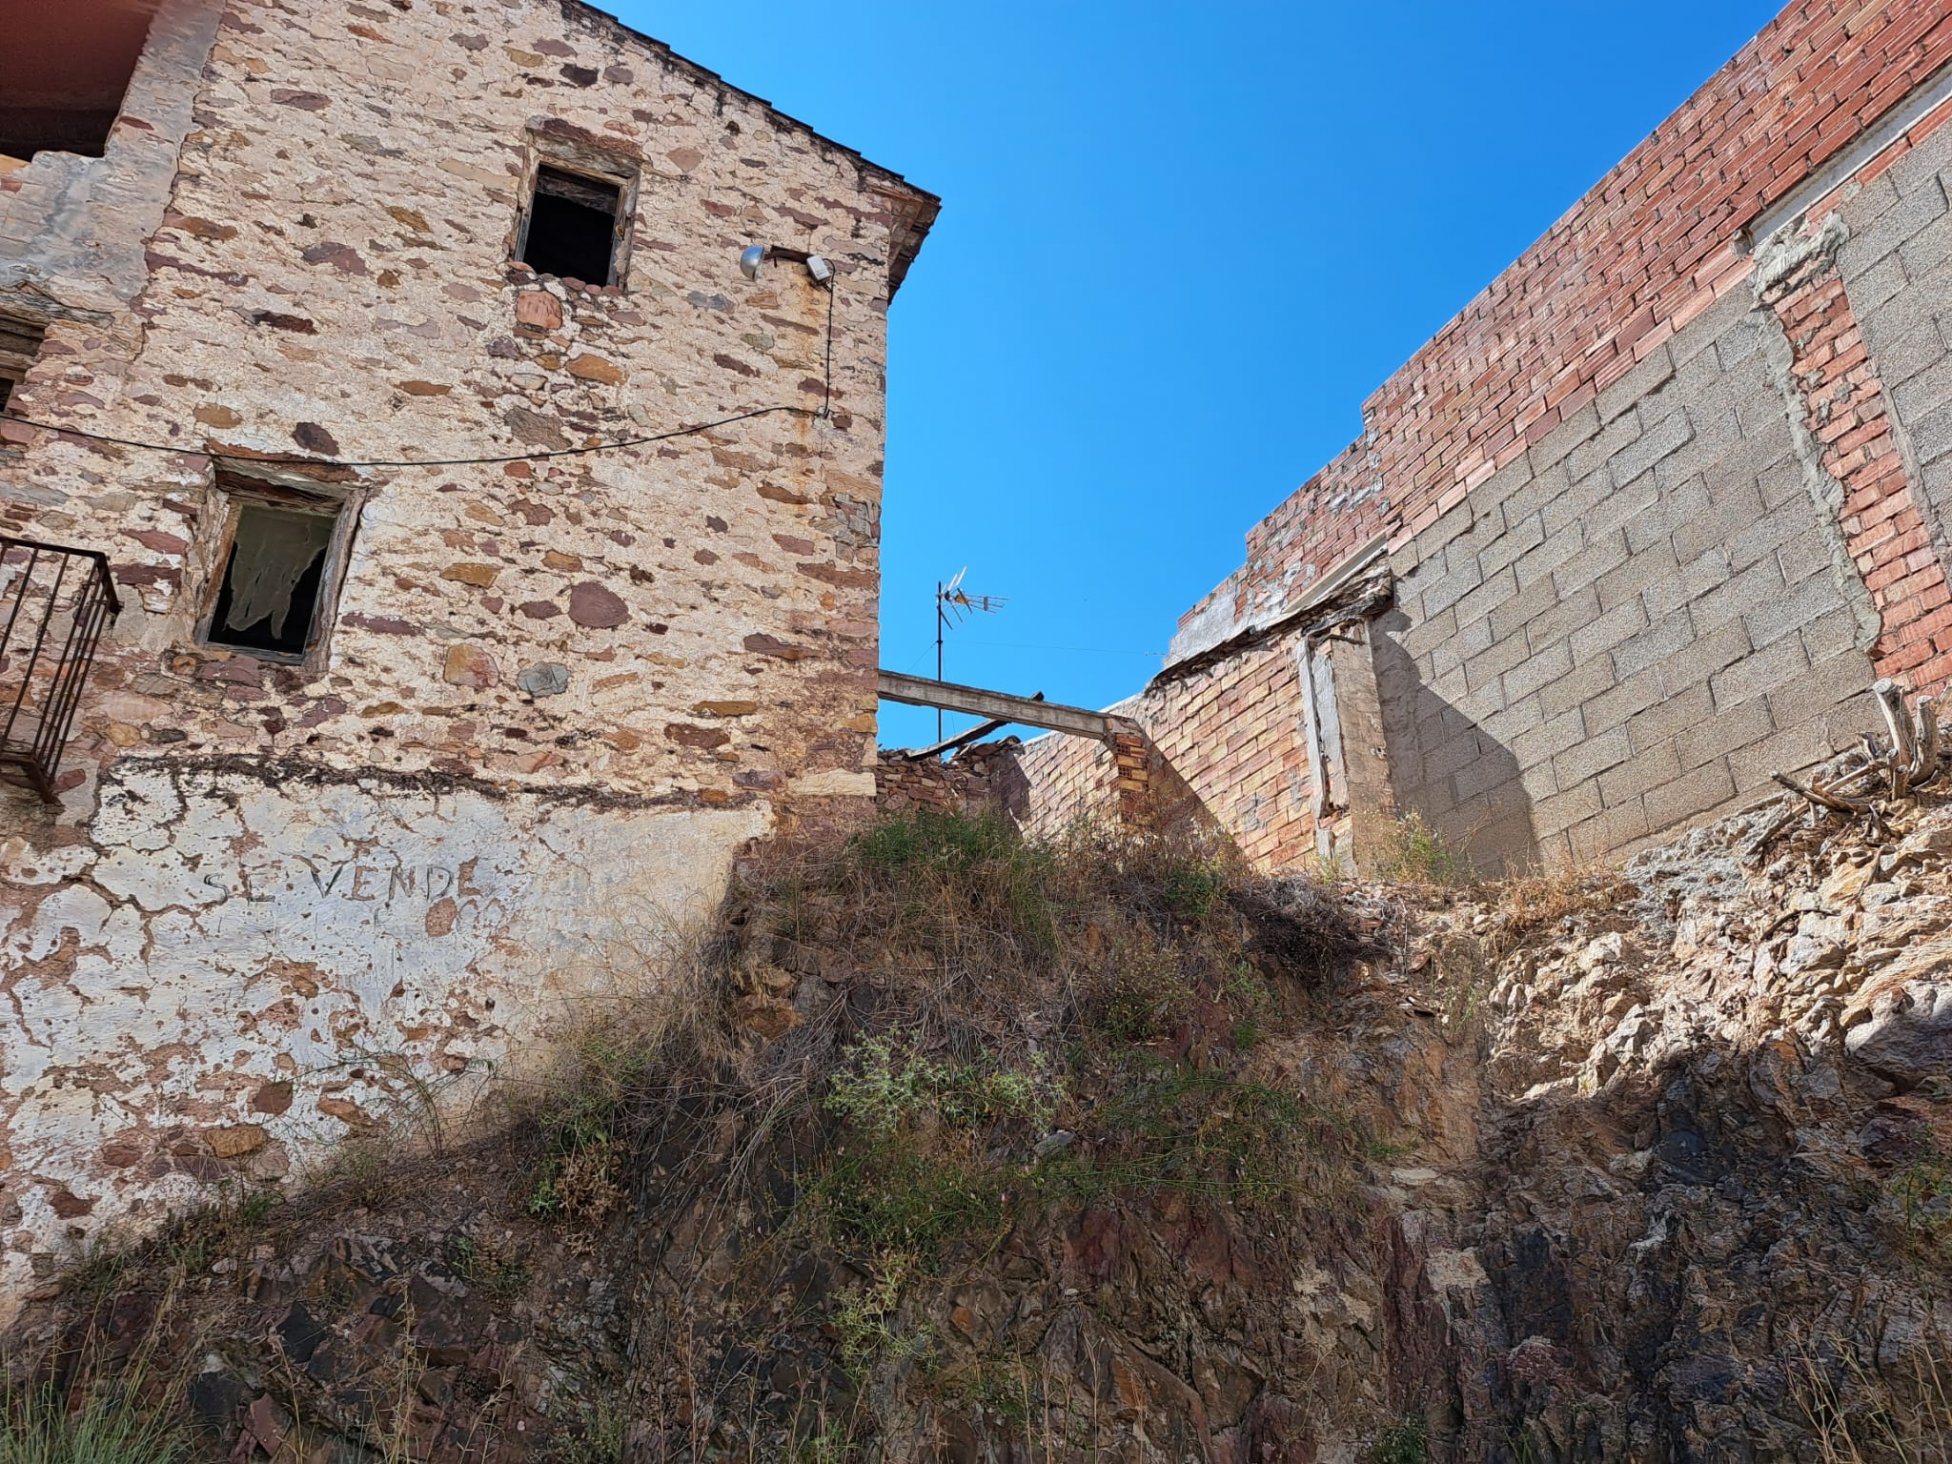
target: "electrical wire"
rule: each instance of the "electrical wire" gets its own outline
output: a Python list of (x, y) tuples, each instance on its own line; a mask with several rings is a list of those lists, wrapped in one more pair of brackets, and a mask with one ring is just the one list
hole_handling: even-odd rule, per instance
[[(261, 455), (253, 451), (248, 455), (251, 462), (273, 465), (360, 469), (476, 466), (568, 458), (638, 447), (702, 433), (771, 414), (787, 414), (822, 421), (832, 417), (832, 370), (835, 290), (829, 283), (821, 407), (816, 409), (787, 405), (766, 406), (664, 432), (563, 449), (551, 449), (525, 453), (437, 459), (340, 459), (294, 453)], [(227, 456), (221, 449), (149, 442), (35, 421), (0, 409), (0, 420), (55, 434), (138, 450), (217, 457)]]
[[(255, 463), (342, 468), (399, 468), (489, 465), (580, 456), (646, 445), (703, 432), (769, 414), (784, 413), (813, 418), (826, 417), (826, 410), (774, 405), (660, 433), (571, 448), (516, 454), (443, 459), (349, 460), (288, 453), (260, 455), (253, 451), (248, 460)], [(0, 419), (55, 434), (140, 450), (217, 457), (227, 456), (221, 449), (147, 442), (34, 421), (1, 411)]]

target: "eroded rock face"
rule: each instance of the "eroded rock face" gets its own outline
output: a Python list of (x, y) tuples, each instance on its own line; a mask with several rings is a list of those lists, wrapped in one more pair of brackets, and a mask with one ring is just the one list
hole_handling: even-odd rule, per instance
[[(1707, 830), (1637, 861), (1622, 881), (1470, 896), (1410, 895), (1386, 918), (1373, 891), (1352, 894), (1389, 953), (1314, 992), (1246, 1054), (1233, 1019), (1203, 986), (1155, 1054), (1185, 1072), (1249, 1070), (1312, 1125), (1281, 1198), (1128, 1183), (1081, 1192), (1049, 1179), (1100, 1139), (1060, 1126), (1023, 1147), (1024, 1183), (1050, 1185), (982, 1247), (875, 1303), (887, 1257), (835, 1245), (787, 1217), (830, 1159), (838, 1132), (819, 1106), (774, 1120), (721, 1079), (663, 1099), (627, 1172), (586, 1190), (582, 1222), (546, 1217), (528, 1160), (478, 1148), (422, 1162), (383, 1197), (325, 1194), (301, 1237), (242, 1250), (198, 1284), (228, 1319), (206, 1340), (193, 1400), (211, 1420), (213, 1448), (274, 1451), (281, 1436), (329, 1458), (385, 1379), (423, 1378), (391, 1420), (433, 1461), (542, 1457), (603, 1437), (629, 1461), (786, 1458), (837, 1419), (885, 1460), (1368, 1461), (1384, 1444), (1458, 1462), (1938, 1458), (1933, 1377), (1952, 1319), (1941, 1281), (1952, 1258), (1952, 1115), (1932, 1076), (1939, 1005), (1920, 996), (1952, 924), (1952, 868), (1934, 845), (1952, 810), (1930, 810), (1881, 847), (1848, 832), (1797, 834), (1765, 869), (1742, 862), (1743, 824)], [(745, 948), (727, 1005), (747, 1057), (797, 1072), (851, 1006), (883, 1001), (832, 937)], [(1109, 1093), (1079, 1093), (1068, 1122), (1086, 1130)], [(246, 1125), (223, 1140), (247, 1163), (264, 1150)], [(1256, 942), (1247, 964), (1272, 971), (1288, 956)], [(34, 1312), (39, 1336), (68, 1318), (57, 1301)], [(1105, 944), (1086, 931), (1077, 960)]]

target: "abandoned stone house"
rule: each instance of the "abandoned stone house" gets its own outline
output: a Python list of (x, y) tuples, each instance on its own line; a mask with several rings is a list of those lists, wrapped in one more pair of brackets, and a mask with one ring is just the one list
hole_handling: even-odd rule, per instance
[[(1796, 0), (1367, 400), (1362, 436), (1248, 533), (1245, 563), (1182, 618), (1163, 672), (1112, 712), (1138, 722), (1189, 803), (1264, 868), (1293, 868), (1323, 857), (1361, 866), (1390, 851), (1392, 816), (1414, 814), (1489, 869), (1619, 857), (1658, 834), (1749, 805), (1775, 791), (1770, 774), (1808, 769), (1876, 723), (1867, 691), (1879, 676), (1933, 694), (1952, 676), (1952, 212), (1952, 12), (1939, 0)], [(1036, 828), (1107, 812), (1120, 773), (1110, 748), (1053, 736), (1026, 744), (1019, 759)]]
[(351, 1132), (385, 1122), (409, 1090), (463, 1102), (474, 1076), (519, 1054), (569, 998), (654, 964), (662, 944), (720, 895), (736, 849), (782, 823), (850, 817), (872, 797), (886, 311), (936, 212), (935, 198), (577, 0), (77, 0), (10, 10), (0, 80), (0, 773), (0, 1314), (97, 1226), (196, 1199), (214, 1180), (275, 1181)]

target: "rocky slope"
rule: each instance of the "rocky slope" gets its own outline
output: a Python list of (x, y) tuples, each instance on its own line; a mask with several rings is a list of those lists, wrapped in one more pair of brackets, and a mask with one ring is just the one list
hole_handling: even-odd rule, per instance
[(139, 1252), (90, 1258), (11, 1343), (15, 1370), (80, 1414), (118, 1397), (183, 1426), (195, 1457), (294, 1460), (560, 1460), (1351, 1461), (1934, 1460), (1952, 1457), (1947, 1259), (1952, 1256), (1952, 810), (1909, 809), (1876, 839), (1843, 826), (1793, 830), (1760, 866), (1743, 856), (1759, 825), (1738, 821), (1694, 834), (1612, 876), (1469, 889), (1336, 888), (1252, 879), (1195, 850), (1157, 845), (1027, 849), (996, 827), (918, 814), (842, 846), (767, 852), (746, 869), (721, 929), (668, 993), (580, 1015), (558, 1076), (437, 1150), (407, 1114), (387, 1145), (354, 1144), (305, 1199), (278, 1207), (244, 1189)]

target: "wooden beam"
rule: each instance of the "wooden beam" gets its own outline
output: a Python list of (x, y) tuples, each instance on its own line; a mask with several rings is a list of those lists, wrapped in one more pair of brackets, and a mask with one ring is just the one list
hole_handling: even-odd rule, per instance
[(884, 700), (966, 713), (1004, 724), (1017, 724), (1109, 741), (1113, 732), (1113, 722), (1104, 713), (883, 670), (879, 671), (878, 694)]

